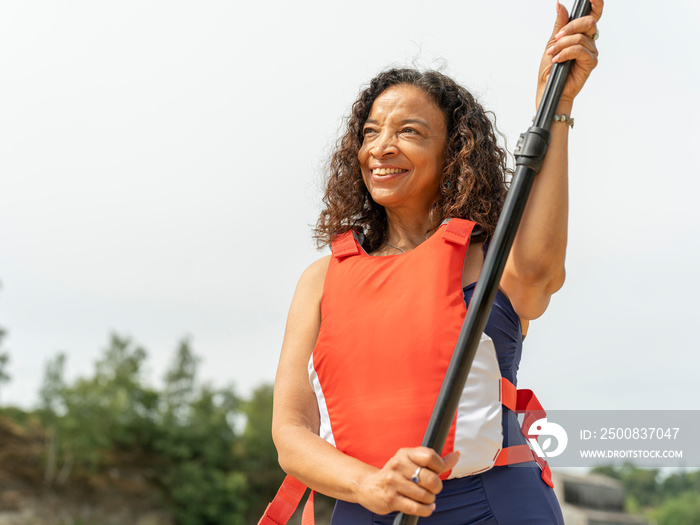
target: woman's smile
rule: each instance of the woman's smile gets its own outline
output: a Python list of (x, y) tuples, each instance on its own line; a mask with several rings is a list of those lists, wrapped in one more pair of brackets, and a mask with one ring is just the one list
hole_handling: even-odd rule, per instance
[(385, 167), (379, 167), (375, 168), (371, 168), (371, 177), (374, 182), (379, 183), (383, 183), (398, 179), (402, 177), (410, 172), (410, 170), (401, 168)]
[(372, 176), (380, 176), (400, 174), (407, 172), (408, 170), (397, 168), (372, 168)]

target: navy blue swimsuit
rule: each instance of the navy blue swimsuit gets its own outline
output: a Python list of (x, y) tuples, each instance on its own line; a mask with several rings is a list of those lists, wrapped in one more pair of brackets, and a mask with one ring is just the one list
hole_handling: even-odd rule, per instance
[[(443, 491), (437, 496), (436, 509), (430, 517), (420, 519), (419, 524), (433, 525), (564, 525), (562, 514), (553, 490), (542, 481), (540, 468), (534, 461), (512, 466), (497, 466), (481, 474), (443, 481)], [(507, 298), (499, 291), (496, 297), (484, 332), (493, 340), (502, 376), (516, 385), (517, 373), (522, 351), (522, 332), (520, 320)], [(358, 504), (337, 501), (330, 525), (354, 525), (365, 524), (392, 525), (396, 513), (377, 516)], [(518, 436), (518, 442), (508, 443), (508, 428), (515, 428), (519, 425), (515, 414), (503, 407), (504, 447), (526, 443), (525, 437), (518, 432), (510, 433)], [(464, 287), (465, 302), (469, 304), (475, 284)]]

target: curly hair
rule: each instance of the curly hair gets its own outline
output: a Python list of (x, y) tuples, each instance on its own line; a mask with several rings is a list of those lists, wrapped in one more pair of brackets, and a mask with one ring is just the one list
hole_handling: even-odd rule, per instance
[(358, 155), (363, 141), (363, 127), (378, 96), (391, 86), (406, 84), (420, 88), (435, 102), (445, 115), (447, 127), (447, 136), (442, 177), (438, 197), (431, 211), (434, 229), (446, 218), (463, 218), (475, 221), (489, 236), (494, 232), (507, 190), (507, 180), (512, 171), (508, 169), (506, 151), (498, 146), (495, 127), (484, 109), (468, 91), (450, 78), (436, 71), (420, 71), (413, 69), (389, 69), (377, 75), (361, 93), (353, 105), (345, 133), (339, 140), (331, 159), (327, 175), (323, 200), (324, 206), (313, 233), (319, 248), (330, 244), (335, 237), (350, 230), (357, 231), (365, 235), (365, 248), (369, 251), (376, 250), (384, 242), (387, 229), (387, 220), (384, 208), (373, 201), (363, 181)]

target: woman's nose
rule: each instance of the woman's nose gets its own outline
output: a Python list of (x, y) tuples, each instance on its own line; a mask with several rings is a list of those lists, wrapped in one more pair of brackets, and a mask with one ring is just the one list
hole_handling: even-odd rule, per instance
[(370, 150), (370, 154), (376, 158), (383, 158), (397, 153), (398, 149), (395, 143), (396, 136), (388, 133), (381, 133), (375, 141)]

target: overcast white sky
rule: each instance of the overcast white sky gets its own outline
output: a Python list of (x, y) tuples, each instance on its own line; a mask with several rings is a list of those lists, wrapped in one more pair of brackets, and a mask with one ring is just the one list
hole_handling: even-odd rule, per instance
[[(90, 374), (112, 331), (130, 336), (149, 351), (150, 380), (159, 381), (180, 339), (190, 335), (195, 352), (203, 358), (201, 377), (218, 385), (233, 383), (242, 395), (274, 376), (287, 310), (299, 273), (318, 256), (309, 234), (319, 208), (318, 180), (342, 120), (362, 85), (387, 65), (439, 66), (473, 91), (494, 112), (511, 148), (534, 114), (534, 82), (540, 56), (554, 20), (554, 0), (395, 2), (358, 0), (354, 2), (112, 1), (0, 2), (0, 323), (9, 332), (3, 347), (11, 353), (11, 383), (0, 387), (0, 402), (33, 406), (47, 359), (66, 351), (70, 377)], [(658, 2), (609, 0), (600, 27), (600, 64), (574, 106), (570, 156), (571, 209), (567, 283), (543, 317), (530, 325), (519, 383), (535, 389), (546, 408), (697, 409), (694, 388), (700, 363), (698, 324), (700, 225), (698, 150), (700, 7), (692, 0), (661, 6)]]

